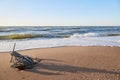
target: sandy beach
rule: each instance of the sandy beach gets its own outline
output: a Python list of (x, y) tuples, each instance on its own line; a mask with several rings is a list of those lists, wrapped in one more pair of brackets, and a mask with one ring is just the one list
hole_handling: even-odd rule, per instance
[(10, 60), (11, 56), (10, 56), (9, 52), (4, 53), (0, 53), (0, 80), (120, 80), (120, 47), (58, 47), (56, 48), (37, 49), (21, 51), (17, 51), (21, 53), (21, 54), (31, 56), (38, 56), (36, 57), (42, 60), (37, 64), (35, 65), (33, 69), (23, 70), (20, 71), (16, 69), (11, 68), (10, 65)]

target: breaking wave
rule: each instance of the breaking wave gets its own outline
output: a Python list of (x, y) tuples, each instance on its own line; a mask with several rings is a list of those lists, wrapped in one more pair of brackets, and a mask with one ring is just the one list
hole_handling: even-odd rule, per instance
[(72, 35), (71, 34), (70, 38), (75, 38), (88, 37), (97, 37), (99, 35), (95, 33), (90, 33), (80, 34), (76, 33)]
[(4, 40), (15, 39), (20, 39), (33, 38), (40, 37), (38, 35), (30, 34), (12, 34), (10, 35), (6, 35), (0, 36), (0, 40)]

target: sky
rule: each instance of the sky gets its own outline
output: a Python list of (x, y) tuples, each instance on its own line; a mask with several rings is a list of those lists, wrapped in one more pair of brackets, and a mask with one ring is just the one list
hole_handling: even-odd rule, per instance
[(120, 26), (120, 0), (0, 0), (0, 26)]

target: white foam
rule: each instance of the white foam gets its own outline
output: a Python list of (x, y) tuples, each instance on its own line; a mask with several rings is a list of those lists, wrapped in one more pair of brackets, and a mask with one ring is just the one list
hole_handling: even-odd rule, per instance
[(79, 34), (77, 33), (72, 35), (71, 34), (70, 38), (75, 38), (88, 37), (94, 37), (99, 35), (95, 33), (91, 33)]
[(112, 37), (77, 37), (69, 38), (57, 39), (59, 38), (53, 39), (45, 39), (29, 40), (24, 40), (20, 41), (22, 40), (6, 41), (0, 41), (0, 52), (11, 51), (12, 51), (13, 45), (14, 43), (18, 44), (16, 46), (16, 50), (23, 50), (27, 49), (40, 48), (47, 48), (52, 47), (67, 46), (116, 46), (120, 47), (120, 36), (116, 36)]

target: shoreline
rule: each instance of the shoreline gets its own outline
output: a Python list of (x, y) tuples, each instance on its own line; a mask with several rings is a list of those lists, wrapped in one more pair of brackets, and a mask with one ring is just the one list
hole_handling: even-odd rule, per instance
[(72, 46), (70, 47), (60, 47), (50, 48), (40, 49), (42, 48), (36, 49), (26, 50), (22, 51), (18, 51), (20, 54), (37, 57), (38, 58), (42, 60), (37, 64), (35, 65), (33, 69), (24, 70), (20, 71), (16, 70), (17, 69), (10, 68), (11, 63), (9, 63), (11, 57), (8, 51), (3, 54), (0, 54), (0, 80), (109, 80), (120, 80), (120, 48), (118, 47), (103, 47), (97, 46), (89, 47), (83, 46), (85, 47), (79, 46), (76, 47)]
[[(42, 48), (34, 48), (30, 49), (18, 50), (14, 50), (17, 51), (26, 51), (30, 50), (43, 49), (48, 49), (55, 48), (68, 47), (106, 47), (110, 48), (108, 47), (112, 48), (112, 47), (116, 48), (120, 48), (120, 46), (60, 46), (56, 47), (52, 47)], [(3, 53), (9, 53), (13, 50), (9, 51), (0, 52), (0, 54)]]

